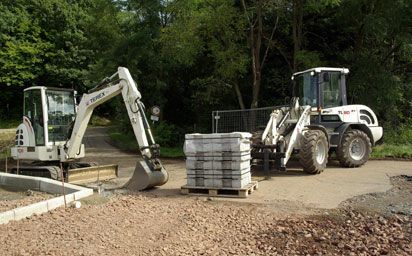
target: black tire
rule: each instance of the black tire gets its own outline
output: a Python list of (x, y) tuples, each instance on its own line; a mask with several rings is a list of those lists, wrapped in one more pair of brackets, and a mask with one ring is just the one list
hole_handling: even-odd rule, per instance
[[(304, 172), (311, 174), (318, 174), (322, 172), (326, 167), (328, 159), (328, 155), (329, 147), (327, 138), (324, 132), (319, 130), (308, 130), (303, 134), (301, 142), (301, 147), (299, 153), (299, 160), (303, 168)], [(322, 155), (318, 156), (319, 150), (323, 151)]]
[(341, 143), (337, 149), (337, 156), (341, 166), (346, 167), (352, 168), (354, 167), (358, 167), (364, 164), (369, 160), (370, 154), (372, 150), (372, 147), (370, 139), (366, 133), (360, 130), (355, 129), (349, 130), (344, 133)]

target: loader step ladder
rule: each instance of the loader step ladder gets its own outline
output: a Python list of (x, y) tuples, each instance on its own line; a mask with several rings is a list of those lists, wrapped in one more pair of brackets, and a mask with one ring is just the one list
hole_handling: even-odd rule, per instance
[(251, 183), (243, 188), (226, 188), (206, 187), (188, 186), (186, 185), (181, 187), (181, 193), (185, 195), (204, 195), (212, 197), (222, 197), (243, 198), (247, 198), (253, 191), (258, 189), (258, 182), (256, 181), (252, 181)]

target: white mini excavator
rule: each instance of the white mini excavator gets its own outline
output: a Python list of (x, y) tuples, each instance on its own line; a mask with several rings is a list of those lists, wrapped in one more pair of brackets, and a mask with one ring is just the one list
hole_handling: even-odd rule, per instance
[(17, 127), (15, 145), (11, 150), (12, 157), (20, 163), (14, 168), (13, 172), (26, 175), (42, 176), (79, 184), (114, 178), (117, 176), (117, 165), (98, 166), (93, 163), (78, 162), (85, 156), (85, 148), (82, 140), (94, 109), (107, 101), (120, 94), (123, 98), (143, 160), (137, 162), (133, 176), (126, 185), (130, 189), (142, 190), (148, 188), (162, 185), (167, 182), (168, 176), (159, 159), (159, 146), (155, 142), (145, 115), (140, 93), (127, 68), (119, 67), (116, 73), (105, 79), (87, 93), (82, 96), (80, 103), (76, 105), (75, 90), (37, 86), (24, 89), (24, 105), (23, 122)]

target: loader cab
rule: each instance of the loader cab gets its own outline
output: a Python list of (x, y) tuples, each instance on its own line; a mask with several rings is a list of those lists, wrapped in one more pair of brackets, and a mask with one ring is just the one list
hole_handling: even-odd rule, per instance
[(50, 88), (37, 86), (25, 89), (24, 94), (23, 123), (28, 123), (34, 134), (33, 140), (34, 140), (33, 146), (44, 146), (57, 144), (66, 140), (69, 132), (70, 126), (74, 119), (76, 114), (75, 103), (75, 91), (70, 89)]
[(347, 105), (346, 86), (346, 81), (345, 77), (349, 72), (349, 70), (345, 68), (337, 68), (317, 67), (293, 74), (292, 78), (293, 82), (294, 96), (299, 97), (299, 101), (300, 105), (309, 105), (314, 108), (321, 109), (336, 107)]

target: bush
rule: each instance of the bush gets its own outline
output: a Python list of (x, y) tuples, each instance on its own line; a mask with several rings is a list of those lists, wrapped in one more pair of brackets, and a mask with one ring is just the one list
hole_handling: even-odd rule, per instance
[(180, 129), (176, 126), (172, 124), (169, 124), (165, 122), (158, 122), (160, 123), (151, 125), (152, 129), (152, 132), (156, 143), (164, 147), (171, 147), (180, 146), (183, 142), (184, 138), (184, 134), (181, 129)]
[(401, 124), (400, 126), (396, 127), (392, 127), (390, 126), (384, 127), (384, 144), (403, 145), (412, 144), (412, 124)]

